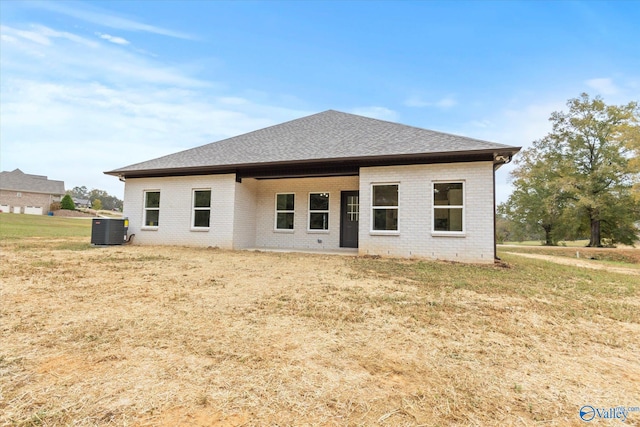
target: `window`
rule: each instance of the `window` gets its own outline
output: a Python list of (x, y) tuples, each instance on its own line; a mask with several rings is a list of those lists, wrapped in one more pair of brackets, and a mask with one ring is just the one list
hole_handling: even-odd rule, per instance
[(276, 230), (294, 230), (294, 217), (295, 199), (295, 195), (291, 193), (292, 194), (276, 194)]
[(355, 222), (359, 221), (359, 195), (353, 196), (347, 196), (347, 211), (346, 213), (349, 221), (355, 221)]
[(159, 219), (160, 191), (144, 191), (144, 225), (150, 227), (157, 227), (159, 224)]
[(328, 230), (329, 214), (329, 193), (309, 193), (309, 230)]
[(372, 186), (372, 231), (398, 231), (398, 194), (399, 184), (376, 184)]
[(193, 190), (193, 228), (210, 228), (211, 203), (211, 190)]
[(463, 182), (451, 182), (447, 183), (433, 183), (433, 214), (434, 220), (433, 227), (433, 231), (438, 232), (463, 232), (464, 226), (463, 214), (464, 206)]

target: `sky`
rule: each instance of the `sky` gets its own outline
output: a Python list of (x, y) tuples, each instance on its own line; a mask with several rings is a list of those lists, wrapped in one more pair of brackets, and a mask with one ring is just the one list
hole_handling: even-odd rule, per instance
[[(585, 92), (617, 105), (640, 100), (640, 1), (122, 1), (31, 1), (1, 0), (0, 5), (0, 169), (42, 175), (64, 182), (67, 190), (79, 186), (104, 190), (122, 200), (125, 184), (104, 172), (330, 109), (526, 148), (551, 130), (548, 119), (552, 112), (566, 110), (566, 101)], [(510, 195), (509, 164), (497, 170), (496, 180), (498, 204)]]

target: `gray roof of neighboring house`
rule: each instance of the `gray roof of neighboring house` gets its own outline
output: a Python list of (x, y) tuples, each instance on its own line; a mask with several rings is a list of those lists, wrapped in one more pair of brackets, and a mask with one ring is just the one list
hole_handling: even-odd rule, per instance
[(91, 204), (89, 199), (75, 198), (74, 196), (72, 199), (75, 205), (89, 205)]
[(36, 193), (42, 193), (46, 194), (61, 195), (65, 193), (64, 181), (50, 180), (45, 176), (39, 175), (25, 174), (20, 169), (16, 169), (10, 172), (6, 171), (0, 172), (0, 189), (7, 190), (20, 191)]
[(343, 160), (378, 159), (390, 157), (443, 154), (452, 155), (463, 153), (490, 152), (514, 155), (521, 148), (449, 134), (331, 110), (323, 112), (165, 156), (106, 172), (111, 175), (122, 175), (166, 171), (173, 169), (186, 171), (201, 168), (282, 165), (314, 161), (334, 162)]

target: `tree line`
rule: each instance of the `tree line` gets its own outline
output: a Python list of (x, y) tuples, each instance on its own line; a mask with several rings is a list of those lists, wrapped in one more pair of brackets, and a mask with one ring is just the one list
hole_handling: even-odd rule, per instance
[(591, 98), (584, 93), (567, 102), (568, 112), (554, 112), (549, 119), (552, 125), (551, 132), (520, 153), (514, 162), (517, 166), (511, 174), (514, 189), (508, 200), (498, 206), (497, 230), (510, 240), (524, 240), (541, 237), (546, 245), (555, 245), (558, 241), (589, 238), (588, 246), (598, 247), (620, 243), (631, 244), (639, 240), (640, 226), (640, 109), (637, 101), (622, 105), (608, 105), (599, 97)]
[(114, 196), (108, 194), (106, 191), (97, 189), (88, 190), (86, 186), (82, 186), (78, 187), (74, 187), (71, 191), (67, 191), (68, 198), (65, 196), (61, 202), (63, 209), (76, 209), (72, 199), (81, 199), (88, 200), (92, 209), (99, 210), (115, 210), (122, 211), (123, 205), (123, 201)]

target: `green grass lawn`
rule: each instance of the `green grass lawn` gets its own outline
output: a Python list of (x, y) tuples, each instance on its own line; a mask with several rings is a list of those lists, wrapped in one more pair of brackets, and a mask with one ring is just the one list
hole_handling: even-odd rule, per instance
[(50, 216), (33, 215), (6, 213), (0, 213), (0, 240), (31, 238), (37, 237), (43, 238), (87, 237), (89, 239), (91, 235), (91, 218), (70, 218)]

